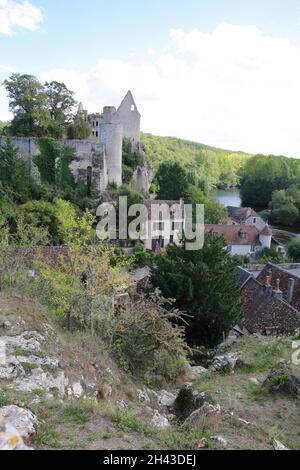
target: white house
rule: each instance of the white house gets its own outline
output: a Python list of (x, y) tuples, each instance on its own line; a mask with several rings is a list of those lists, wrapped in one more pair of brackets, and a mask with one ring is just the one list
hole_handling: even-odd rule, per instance
[(247, 256), (254, 255), (265, 248), (271, 248), (272, 238), (272, 231), (266, 223), (261, 231), (254, 226), (250, 225), (205, 225), (205, 234), (212, 233), (215, 237), (223, 236), (227, 246), (228, 251), (233, 255)]
[(144, 203), (148, 210), (148, 220), (147, 239), (143, 240), (146, 250), (159, 252), (162, 249), (167, 247), (169, 243), (180, 243), (182, 239), (182, 235), (185, 227), (185, 209), (183, 200), (178, 201), (158, 200), (146, 200)]

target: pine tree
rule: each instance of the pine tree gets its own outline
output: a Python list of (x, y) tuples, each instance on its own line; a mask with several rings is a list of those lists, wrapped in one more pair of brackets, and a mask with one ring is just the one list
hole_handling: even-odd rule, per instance
[(10, 139), (7, 139), (6, 143), (0, 150), (0, 189), (6, 194), (18, 202), (25, 202), (30, 196), (33, 183), (30, 174), (29, 166), (24, 160), (19, 157), (17, 149), (13, 145)]
[(156, 258), (152, 279), (153, 285), (160, 288), (165, 298), (176, 299), (176, 307), (191, 316), (186, 332), (188, 342), (191, 346), (202, 345), (212, 348), (222, 341), (224, 334), (228, 335), (229, 331), (241, 318), (239, 287), (234, 268), (234, 264), (229, 254), (224, 249), (224, 239), (216, 238), (212, 235), (207, 235), (203, 250), (193, 251), (187, 251), (183, 248), (173, 245), (169, 245), (161, 257)]

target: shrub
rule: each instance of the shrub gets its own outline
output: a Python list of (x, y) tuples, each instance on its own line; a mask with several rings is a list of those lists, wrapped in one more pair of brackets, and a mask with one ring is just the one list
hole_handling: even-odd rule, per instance
[(168, 381), (173, 380), (181, 374), (183, 370), (183, 360), (186, 356), (186, 352), (183, 339), (184, 335), (184, 327), (177, 324), (173, 326), (170, 320), (175, 318), (178, 324), (182, 321), (181, 313), (176, 310), (167, 311), (163, 305), (167, 301), (161, 298), (157, 291), (148, 298), (142, 296), (139, 301), (130, 306), (126, 314), (116, 321), (112, 342), (115, 354), (120, 365), (134, 375), (146, 380), (150, 382), (158, 379)]

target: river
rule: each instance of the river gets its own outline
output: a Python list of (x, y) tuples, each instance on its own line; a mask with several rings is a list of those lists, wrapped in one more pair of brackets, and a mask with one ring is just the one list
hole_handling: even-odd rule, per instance
[(211, 197), (227, 207), (229, 206), (236, 207), (240, 207), (242, 206), (242, 202), (239, 189), (237, 188), (230, 188), (232, 189), (224, 190), (215, 190), (210, 193)]

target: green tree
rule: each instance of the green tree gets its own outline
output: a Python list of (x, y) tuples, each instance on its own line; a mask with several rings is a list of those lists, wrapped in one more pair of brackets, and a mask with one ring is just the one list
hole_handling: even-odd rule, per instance
[(217, 201), (211, 200), (209, 200), (205, 205), (205, 223), (208, 224), (227, 224), (228, 222), (228, 213), (227, 208), (222, 205)]
[(27, 75), (13, 74), (9, 80), (5, 80), (3, 84), (7, 91), (10, 100), (9, 107), (14, 115), (10, 128), (10, 134), (17, 136), (38, 136), (47, 135), (50, 122), (50, 118), (47, 95), (44, 87), (33, 75)]
[(18, 155), (18, 150), (13, 145), (10, 139), (7, 139), (6, 144), (0, 148), (0, 191), (11, 196), (11, 197), (18, 202), (25, 202), (31, 195), (31, 191), (33, 184), (30, 173), (29, 165), (22, 159)]
[(67, 127), (67, 138), (71, 140), (83, 140), (89, 138), (91, 134), (91, 129), (88, 121), (83, 113), (79, 113), (74, 117), (73, 122), (70, 123)]
[(51, 83), (45, 82), (45, 90), (48, 100), (48, 104), (50, 116), (52, 121), (50, 126), (51, 132), (52, 137), (59, 138), (63, 138), (64, 136), (67, 124), (71, 122), (72, 118), (72, 111), (77, 102), (74, 99), (74, 93), (67, 88), (65, 84), (55, 81), (49, 82)]
[(297, 237), (293, 239), (287, 244), (287, 250), (288, 254), (294, 261), (295, 262), (299, 263), (300, 261), (300, 237)]
[(223, 239), (208, 235), (205, 239), (203, 250), (193, 251), (188, 251), (174, 245), (169, 245), (163, 254), (155, 259), (152, 280), (154, 286), (160, 288), (164, 297), (176, 299), (175, 306), (192, 317), (188, 321), (189, 325), (186, 330), (187, 340), (190, 345), (202, 345), (210, 347), (216, 346), (237, 322), (241, 319), (240, 298), (239, 286), (234, 269), (234, 263), (229, 254), (224, 250), (225, 244)]
[(179, 163), (172, 163), (168, 162), (160, 165), (156, 174), (156, 181), (158, 188), (157, 199), (164, 200), (178, 200), (184, 197), (188, 190), (189, 184), (188, 177), (186, 172)]

